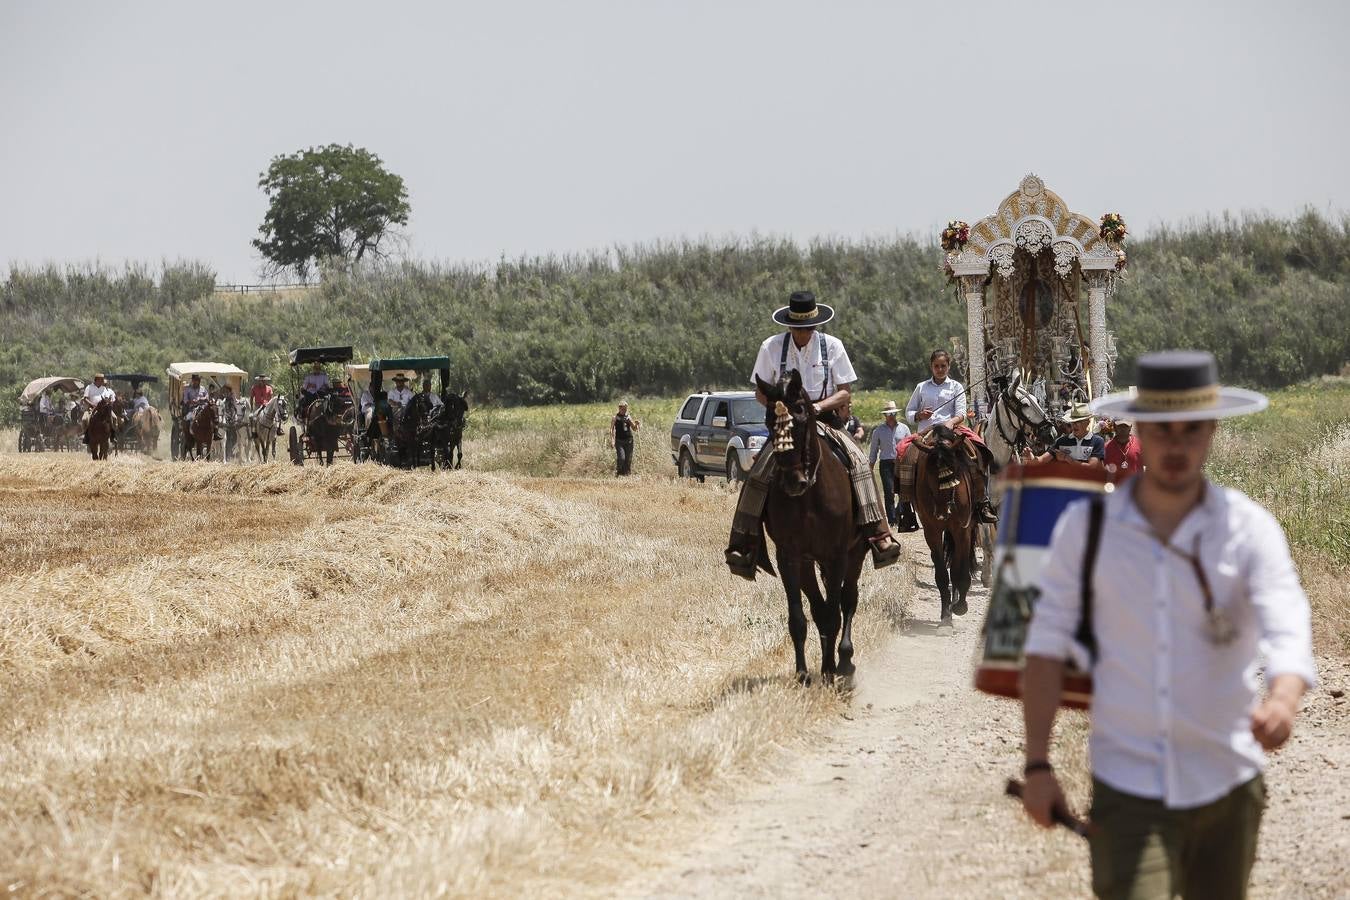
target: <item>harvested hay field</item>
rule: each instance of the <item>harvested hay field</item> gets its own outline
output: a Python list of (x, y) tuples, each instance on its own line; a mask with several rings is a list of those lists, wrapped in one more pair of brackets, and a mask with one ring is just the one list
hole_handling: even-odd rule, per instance
[[(0, 459), (0, 538), (11, 551), (0, 584), (0, 717), (7, 726), (0, 753), (0, 871), (13, 894), (192, 895), (591, 893), (616, 883), (661, 836), (668, 813), (706, 800), (710, 791), (838, 715), (846, 702), (832, 691), (793, 689), (778, 582), (735, 583), (716, 565), (734, 497), (724, 489), (653, 478), (624, 483), (397, 472), (365, 465), (315, 469), (88, 461), (10, 456)], [(872, 578), (864, 583), (858, 639), (861, 662), (901, 612)]]

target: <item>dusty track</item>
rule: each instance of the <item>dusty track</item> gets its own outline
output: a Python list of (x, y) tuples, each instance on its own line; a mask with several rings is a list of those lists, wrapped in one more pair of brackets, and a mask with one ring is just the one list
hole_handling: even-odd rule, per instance
[[(1020, 706), (981, 695), (970, 689), (971, 668), (987, 594), (976, 587), (969, 612), (952, 637), (935, 634), (936, 590), (921, 581), (910, 607), (916, 614), (883, 650), (860, 656), (855, 702), (825, 737), (781, 760), (772, 780), (760, 782), (696, 825), (696, 836), (659, 873), (631, 881), (619, 893), (652, 897), (930, 897), (935, 898), (1087, 896), (1090, 892), (1085, 844), (1067, 832), (1041, 833), (1026, 823), (1017, 804), (1000, 796), (1005, 779), (1020, 768)], [(1325, 658), (1320, 662), (1328, 688), (1310, 699), (1294, 742), (1277, 756), (1269, 774), (1271, 794), (1254, 881), (1258, 897), (1345, 897), (1350, 887), (1345, 861), (1350, 850), (1350, 741), (1347, 702), (1330, 698), (1329, 689), (1346, 687), (1347, 666)], [(1066, 784), (1080, 809), (1086, 805), (1087, 776), (1083, 763), (1087, 720), (1075, 714), (1059, 722), (1059, 756)], [(917, 536), (906, 539), (919, 573), (927, 551)]]

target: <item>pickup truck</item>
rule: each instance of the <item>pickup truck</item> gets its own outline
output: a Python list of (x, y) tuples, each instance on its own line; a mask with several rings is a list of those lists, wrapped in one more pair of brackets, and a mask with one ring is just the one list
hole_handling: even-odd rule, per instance
[(740, 482), (748, 473), (756, 456), (768, 439), (769, 431), (765, 424), (766, 411), (756, 398), (753, 391), (691, 393), (681, 407), (671, 429), (671, 455), (680, 476), (701, 481), (708, 474), (723, 476), (730, 482)]

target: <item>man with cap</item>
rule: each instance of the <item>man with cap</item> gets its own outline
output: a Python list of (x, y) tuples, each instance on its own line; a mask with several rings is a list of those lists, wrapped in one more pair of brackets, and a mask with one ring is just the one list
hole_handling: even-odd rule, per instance
[(910, 433), (909, 428), (898, 421), (899, 410), (893, 400), (887, 400), (882, 409), (883, 423), (873, 428), (869, 452), (869, 465), (879, 465), (883, 501), (888, 523), (903, 532), (918, 530), (918, 526), (912, 507), (908, 502), (902, 502), (897, 522), (895, 487), (896, 445)]
[[(776, 310), (772, 320), (788, 330), (765, 339), (760, 346), (750, 382), (776, 384), (794, 369), (799, 373), (804, 390), (815, 399), (814, 406), (823, 424), (838, 426), (840, 413), (849, 406), (852, 386), (858, 380), (841, 340), (817, 330), (832, 319), (835, 311), (828, 305), (817, 303), (814, 293), (799, 290), (790, 296), (789, 305)], [(774, 453), (761, 451), (742, 487), (725, 556), (730, 571), (753, 581), (761, 542), (761, 519), (774, 473)], [(898, 561), (901, 549), (889, 529), (870, 466), (857, 443), (834, 426), (835, 443), (848, 454), (860, 529), (869, 538), (875, 568), (881, 568)], [(772, 429), (774, 422), (766, 397), (756, 386), (757, 399), (766, 407), (766, 423)]]
[(616, 477), (630, 475), (634, 448), (634, 433), (640, 429), (640, 421), (630, 415), (628, 402), (624, 401), (619, 403), (616, 415), (612, 417), (609, 438), (609, 446), (616, 452)]
[[(1040, 455), (1036, 461), (1047, 461), (1054, 459), (1077, 462), (1096, 468), (1104, 465), (1105, 441), (1099, 434), (1090, 433), (1092, 413), (1086, 404), (1074, 404), (1061, 416), (1061, 421), (1070, 427), (1069, 433), (1059, 436), (1053, 443), (1049, 451)], [(1029, 451), (1023, 457), (1029, 457)]]
[(407, 385), (408, 379), (406, 375), (399, 373), (393, 376), (395, 388), (387, 392), (387, 400), (392, 408), (401, 408), (405, 406), (412, 400), (414, 393)]
[(80, 421), (81, 437), (82, 442), (87, 442), (87, 430), (93, 410), (104, 400), (109, 401), (113, 407), (111, 415), (111, 426), (114, 434), (120, 428), (123, 421), (116, 407), (116, 394), (105, 382), (105, 375), (97, 372), (93, 377), (93, 383), (86, 386), (80, 400), (83, 411)]
[[(1265, 801), (1264, 756), (1288, 741), (1304, 692), (1316, 685), (1308, 608), (1281, 527), (1271, 514), (1241, 492), (1208, 482), (1203, 471), (1219, 418), (1257, 412), (1268, 404), (1262, 394), (1218, 385), (1216, 362), (1208, 352), (1166, 352), (1139, 357), (1137, 395), (1117, 394), (1094, 400), (1091, 411), (1135, 421), (1143, 470), (1106, 495), (1070, 504), (1054, 528), (1025, 647), (1024, 696), (1026, 775), (1024, 806), (1036, 823), (1049, 828), (1054, 810), (1068, 811), (1050, 761), (1050, 735), (1061, 694), (1065, 660), (1071, 657), (1093, 675), (1090, 752), (1093, 783), (1090, 848), (1093, 887), (1098, 897), (1163, 898), (1245, 898)], [(1261, 696), (1257, 665), (1263, 655), (1266, 693)]]
[(1112, 438), (1105, 443), (1104, 456), (1104, 465), (1109, 476), (1114, 483), (1119, 483), (1138, 473), (1141, 465), (1140, 461), (1138, 440), (1132, 433), (1132, 422), (1126, 418), (1116, 418), (1113, 423)]

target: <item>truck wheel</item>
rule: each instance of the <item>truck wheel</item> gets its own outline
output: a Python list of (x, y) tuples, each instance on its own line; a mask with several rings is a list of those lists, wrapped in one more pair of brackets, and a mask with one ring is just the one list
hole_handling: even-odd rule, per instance
[(726, 479), (729, 484), (736, 484), (744, 481), (744, 476), (740, 467), (737, 453), (734, 449), (728, 451), (726, 462)]
[(693, 459), (687, 450), (682, 450), (679, 457), (678, 472), (681, 478), (695, 479), (701, 482), (704, 480), (698, 473)]

